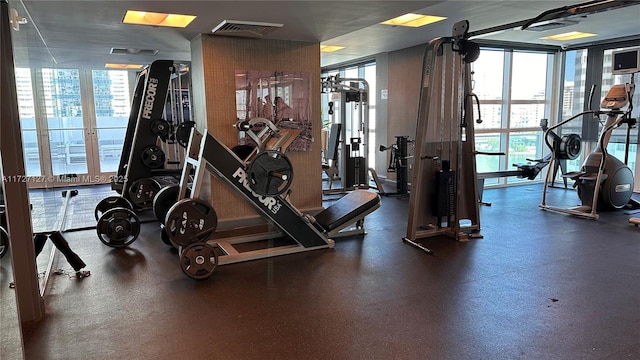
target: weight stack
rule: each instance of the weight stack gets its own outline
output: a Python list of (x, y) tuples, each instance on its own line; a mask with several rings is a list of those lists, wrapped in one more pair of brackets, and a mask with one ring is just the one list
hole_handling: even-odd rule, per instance
[(433, 198), (433, 204), (432, 212), (438, 219), (438, 227), (443, 227), (443, 218), (446, 217), (446, 226), (450, 227), (451, 218), (455, 213), (455, 172), (450, 170), (448, 161), (443, 161), (443, 169), (435, 173), (435, 180)]
[(363, 185), (368, 185), (368, 181), (367, 174), (368, 170), (365, 165), (365, 161), (364, 157), (348, 157), (346, 167), (347, 167), (345, 183), (346, 188), (352, 188), (356, 186)]
[(396, 136), (397, 153), (396, 156), (396, 186), (398, 194), (408, 194), (408, 163), (407, 159), (408, 153), (407, 149), (408, 137), (406, 136)]

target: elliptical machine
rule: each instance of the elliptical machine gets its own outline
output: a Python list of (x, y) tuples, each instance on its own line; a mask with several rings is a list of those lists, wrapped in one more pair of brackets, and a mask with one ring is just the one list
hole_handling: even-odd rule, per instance
[[(633, 109), (632, 100), (632, 95), (635, 89), (634, 81), (632, 73), (630, 83), (613, 85), (602, 101), (599, 110), (590, 110), (582, 112), (548, 129), (545, 133), (545, 141), (552, 153), (551, 164), (565, 158), (566, 154), (575, 154), (576, 149), (572, 147), (572, 143), (563, 141), (572, 137), (559, 137), (554, 130), (579, 117), (589, 114), (593, 114), (593, 118), (600, 122), (600, 115), (607, 116), (598, 140), (598, 145), (595, 150), (588, 154), (579, 171), (565, 173), (563, 177), (572, 179), (582, 205), (570, 208), (563, 208), (547, 205), (546, 198), (548, 185), (554, 180), (552, 171), (548, 172), (545, 179), (542, 202), (539, 206), (544, 210), (550, 210), (593, 219), (599, 218), (597, 210), (619, 209), (628, 204), (633, 192), (634, 182), (633, 173), (627, 165), (607, 152), (607, 146), (614, 129), (624, 124), (628, 125), (627, 136), (627, 144), (629, 143), (630, 129), (636, 125), (636, 119), (630, 117)], [(591, 89), (589, 100), (590, 104), (595, 90), (595, 84)], [(626, 110), (621, 110), (626, 106)]]

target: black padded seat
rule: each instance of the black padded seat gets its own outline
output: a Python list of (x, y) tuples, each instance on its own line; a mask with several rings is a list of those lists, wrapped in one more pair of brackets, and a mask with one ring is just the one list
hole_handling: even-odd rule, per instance
[(318, 223), (329, 232), (345, 224), (349, 224), (351, 220), (366, 212), (380, 203), (380, 198), (378, 194), (365, 190), (356, 190), (349, 193), (333, 204), (316, 215), (315, 218)]

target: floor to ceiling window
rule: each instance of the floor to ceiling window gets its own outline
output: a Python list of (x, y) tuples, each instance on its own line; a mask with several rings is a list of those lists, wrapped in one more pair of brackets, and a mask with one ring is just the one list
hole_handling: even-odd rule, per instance
[[(553, 55), (544, 52), (519, 51), (491, 49), (483, 49), (478, 59), (473, 65), (474, 93), (479, 97), (481, 114), (475, 114), (483, 120), (481, 124), (476, 124), (476, 149), (483, 152), (504, 153), (504, 155), (476, 155), (477, 172), (487, 172), (501, 170), (515, 170), (514, 164), (527, 162), (527, 159), (538, 159), (543, 155), (542, 141), (543, 135), (540, 125), (541, 119), (549, 117), (551, 98), (551, 84), (550, 75)], [(514, 177), (486, 179), (486, 184), (501, 184), (528, 181)]]
[[(636, 179), (640, 179), (640, 169), (637, 168), (638, 146), (639, 135), (638, 134), (638, 127), (631, 128), (629, 132), (629, 147), (626, 146), (627, 129), (629, 129), (627, 125), (622, 126), (613, 130), (613, 134), (607, 148), (608, 152), (622, 161), (627, 161), (627, 165), (636, 173)], [(624, 50), (629, 48), (620, 48), (616, 49), (605, 49), (604, 56), (602, 75), (601, 98), (604, 97), (612, 85), (630, 83), (631, 79), (631, 74), (619, 75), (612, 75), (612, 52), (618, 50)], [(638, 112), (640, 109), (640, 86), (636, 85), (632, 101), (632, 112), (631, 116), (638, 119)]]
[[(613, 84), (631, 83), (631, 75), (613, 75), (611, 69), (613, 51), (633, 48), (638, 45), (618, 48), (603, 46), (570, 51), (565, 53), (564, 74), (564, 91), (561, 104), (561, 119), (566, 119), (589, 108), (587, 102), (592, 84), (596, 87), (592, 107), (596, 108)], [(634, 173), (637, 180), (640, 176), (640, 169), (637, 165), (639, 155), (637, 149), (639, 136), (637, 127), (630, 130), (630, 146), (626, 146), (627, 127), (624, 125), (614, 130), (607, 149), (612, 155), (623, 161), (627, 158), (627, 163)], [(590, 117), (576, 119), (559, 130), (563, 134), (574, 133), (583, 136), (583, 154), (579, 158), (568, 162), (568, 171), (578, 170), (581, 166), (585, 156), (588, 152), (595, 148), (598, 135), (602, 129), (601, 122)], [(636, 86), (633, 98), (633, 108), (632, 117), (637, 118), (640, 107), (640, 89)], [(585, 128), (592, 128), (588, 135), (585, 135)], [(640, 186), (636, 180), (636, 191), (640, 191)], [(605, 121), (604, 114), (599, 119)], [(598, 67), (594, 71), (591, 67)], [(589, 78), (588, 74), (595, 74)], [(589, 124), (583, 123), (589, 120)]]

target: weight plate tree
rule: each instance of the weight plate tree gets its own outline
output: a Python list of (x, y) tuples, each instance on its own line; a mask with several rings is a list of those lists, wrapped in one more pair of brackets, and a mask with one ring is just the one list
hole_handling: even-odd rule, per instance
[(148, 178), (152, 176), (152, 169), (143, 164), (142, 154), (146, 148), (156, 144), (158, 137), (154, 132), (154, 122), (162, 118), (171, 77), (175, 70), (173, 60), (156, 60), (149, 66), (142, 70), (138, 76), (134, 90), (130, 114), (124, 140), (124, 145), (117, 173), (111, 184), (112, 189), (124, 195), (132, 183), (142, 178)]
[(215, 231), (217, 227), (217, 215), (214, 209), (205, 202), (199, 199), (191, 198), (187, 198), (176, 202), (168, 211), (165, 221), (165, 230), (171, 242), (179, 246), (187, 246), (193, 243), (206, 241)]
[(105, 212), (98, 221), (96, 228), (99, 239), (106, 245), (116, 248), (125, 247), (137, 239), (140, 231), (140, 222), (138, 217), (133, 210), (125, 208), (113, 208)]
[(199, 280), (209, 278), (217, 267), (218, 261), (217, 254), (214, 247), (206, 243), (193, 243), (185, 248), (180, 255), (180, 265), (183, 272), (190, 278)]
[(122, 208), (127, 208), (133, 210), (133, 205), (128, 200), (121, 196), (110, 196), (103, 199), (97, 204), (94, 213), (94, 215), (97, 222), (101, 216), (108, 210), (119, 207)]
[(291, 162), (285, 154), (277, 151), (268, 150), (260, 153), (252, 160), (248, 167), (247, 172), (249, 176), (251, 188), (259, 195), (268, 196), (274, 196), (282, 194), (287, 191), (291, 185), (293, 178), (293, 171)]

